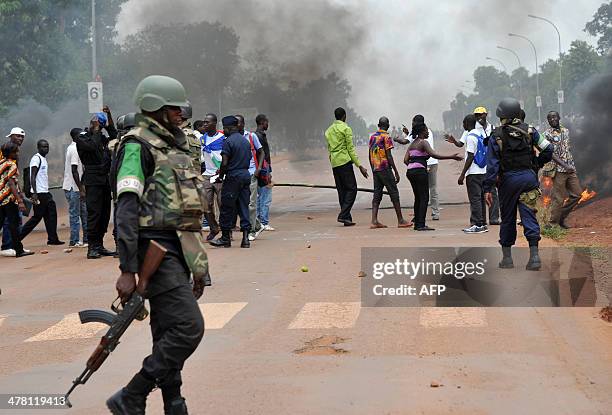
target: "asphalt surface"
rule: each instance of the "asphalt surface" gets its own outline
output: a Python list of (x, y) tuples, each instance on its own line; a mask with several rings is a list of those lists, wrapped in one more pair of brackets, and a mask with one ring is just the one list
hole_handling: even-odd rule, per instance
[[(205, 339), (183, 369), (184, 393), (191, 414), (545, 414), (612, 414), (612, 325), (598, 318), (596, 308), (368, 308), (360, 306), (360, 260), (362, 247), (469, 246), (497, 246), (497, 227), (482, 235), (466, 235), (461, 232), (469, 215), (467, 206), (445, 206), (435, 232), (422, 233), (396, 228), (393, 209), (383, 209), (380, 217), (389, 229), (369, 230), (371, 194), (360, 194), (353, 214), (358, 226), (346, 229), (335, 222), (337, 212), (335, 191), (325, 190), (275, 188), (271, 224), (278, 230), (263, 233), (250, 249), (209, 249), (213, 285), (200, 300), (206, 321)], [(107, 309), (114, 297), (114, 282), (118, 274), (116, 259), (85, 260), (85, 249), (64, 253), (61, 247), (43, 247), (44, 233), (35, 233), (24, 242), (38, 254), (24, 259), (0, 258), (0, 393), (64, 393), (82, 369), (103, 331), (101, 326), (78, 324), (74, 313), (87, 308)], [(107, 414), (104, 401), (132, 377), (151, 348), (148, 321), (133, 324), (104, 366), (72, 394), (73, 409), (1, 411), (0, 413), (32, 413)], [(333, 183), (328, 165), (322, 160), (290, 163), (281, 155), (275, 165), (275, 181)], [(465, 189), (456, 187), (457, 163), (441, 163), (440, 190), (442, 202), (466, 202)], [(155, 390), (149, 399), (147, 413), (162, 414), (161, 392)], [(403, 206), (413, 202), (405, 176), (400, 184)], [(360, 186), (371, 187), (370, 180), (359, 179)]]

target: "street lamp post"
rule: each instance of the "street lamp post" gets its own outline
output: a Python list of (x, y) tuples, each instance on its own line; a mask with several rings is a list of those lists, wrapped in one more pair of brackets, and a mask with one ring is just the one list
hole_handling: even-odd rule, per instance
[[(499, 46), (497, 46), (497, 48), (511, 52), (516, 58), (518, 63), (518, 68), (522, 67), (521, 61), (519, 55), (513, 50), (505, 47)], [(521, 103), (521, 106), (524, 107), (524, 103), (522, 93), (522, 83), (520, 77), (518, 79), (519, 95), (519, 99)]]
[(504, 72), (508, 73), (506, 65), (500, 60), (495, 58), (487, 57), (484, 59), (496, 62), (500, 64), (504, 70)]
[(525, 36), (512, 33), (507, 34), (511, 37), (517, 37), (525, 40), (529, 42), (533, 49), (535, 57), (536, 71), (536, 105), (538, 109), (538, 128), (541, 124), (541, 108), (542, 104), (541, 99), (539, 85), (539, 67), (538, 62), (537, 51), (534, 43), (530, 39)]
[(562, 109), (564, 101), (563, 85), (562, 80), (562, 48), (560, 32), (557, 26), (553, 22), (546, 18), (533, 15), (529, 14), (528, 17), (541, 20), (546, 22), (553, 26), (557, 33), (558, 37), (559, 59), (559, 87), (558, 98), (560, 117), (564, 116), (563, 115), (563, 111)]

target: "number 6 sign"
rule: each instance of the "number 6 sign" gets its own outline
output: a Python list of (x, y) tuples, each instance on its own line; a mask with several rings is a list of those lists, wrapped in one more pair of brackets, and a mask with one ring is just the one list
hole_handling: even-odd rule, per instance
[(94, 113), (101, 112), (103, 107), (103, 87), (101, 82), (90, 82), (87, 84), (88, 90), (88, 99), (89, 113)]

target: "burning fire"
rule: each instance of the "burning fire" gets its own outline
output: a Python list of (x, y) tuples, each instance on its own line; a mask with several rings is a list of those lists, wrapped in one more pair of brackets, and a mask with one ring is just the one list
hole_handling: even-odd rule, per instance
[(586, 189), (581, 193), (581, 197), (577, 204), (579, 204), (583, 203), (593, 198), (597, 195), (597, 192), (593, 191), (588, 190), (590, 189)]
[(550, 196), (543, 196), (542, 200), (543, 204), (544, 207), (548, 207), (550, 205), (551, 201), (552, 200)]

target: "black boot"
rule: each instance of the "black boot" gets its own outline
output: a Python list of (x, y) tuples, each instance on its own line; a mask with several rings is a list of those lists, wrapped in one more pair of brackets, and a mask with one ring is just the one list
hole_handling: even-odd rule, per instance
[(87, 259), (97, 259), (102, 258), (102, 255), (99, 253), (98, 248), (98, 244), (96, 243), (89, 243), (87, 255)]
[(526, 266), (526, 270), (535, 271), (539, 271), (541, 267), (541, 261), (539, 255), (538, 245), (531, 246), (531, 244), (529, 248), (530, 250), (530, 256), (528, 262)]
[(206, 240), (208, 242), (212, 241), (218, 235), (219, 231), (217, 230), (211, 230), (209, 234), (207, 235)]
[(142, 374), (138, 373), (132, 379), (127, 386), (117, 392), (107, 400), (106, 404), (113, 415), (145, 415), (146, 401), (148, 394), (152, 391), (156, 383), (145, 378)]
[(111, 251), (107, 249), (102, 245), (99, 245), (98, 248), (98, 253), (102, 256), (114, 256), (118, 253), (115, 251)]
[(227, 230), (222, 230), (222, 236), (218, 239), (210, 241), (210, 245), (217, 247), (231, 247), (231, 231)]
[(164, 404), (164, 415), (188, 415), (187, 406), (186, 408), (185, 398), (179, 397), (168, 404)]
[(242, 231), (243, 235), (241, 244), (241, 248), (250, 248), (249, 233), (249, 231), (245, 230)]
[(503, 257), (500, 263), (499, 264), (499, 268), (505, 269), (509, 269), (514, 268), (513, 262), (511, 254), (511, 247), (506, 247), (502, 246), (502, 249)]

